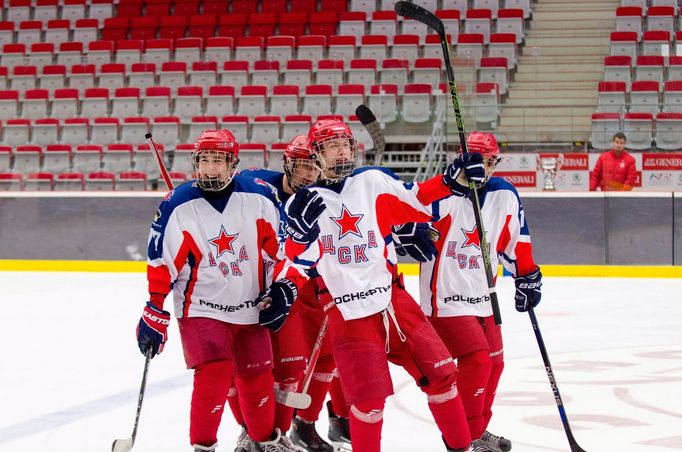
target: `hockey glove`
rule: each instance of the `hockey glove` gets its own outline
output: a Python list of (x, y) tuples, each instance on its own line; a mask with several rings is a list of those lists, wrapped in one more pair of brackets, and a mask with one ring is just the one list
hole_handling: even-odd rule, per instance
[(147, 302), (137, 328), (136, 333), (139, 348), (142, 353), (146, 354), (147, 349), (151, 347), (151, 357), (161, 353), (167, 340), (167, 329), (170, 322), (170, 313), (160, 309), (151, 302)]
[(481, 154), (468, 152), (463, 154), (448, 165), (443, 175), (443, 181), (451, 190), (454, 195), (462, 197), (467, 195), (469, 191), (468, 182), (472, 181), (476, 183), (482, 183), (485, 179), (485, 169), (483, 163), (483, 158)]
[(541, 299), (542, 274), (538, 268), (537, 270), (525, 276), (519, 276), (515, 278), (516, 291), (515, 296), (515, 300), (516, 310), (520, 312), (527, 312), (531, 307), (534, 308), (538, 305)]
[(315, 192), (303, 188), (297, 191), (287, 211), (288, 220), (286, 229), (287, 233), (295, 242), (305, 244), (310, 243), (316, 240), (319, 233), (319, 227), (317, 223), (319, 217), (326, 208), (320, 196)]
[(282, 326), (287, 317), (293, 303), (297, 296), (297, 288), (295, 284), (288, 279), (284, 278), (272, 283), (270, 287), (261, 292), (256, 300), (257, 303), (262, 303), (264, 307), (259, 314), (259, 323), (264, 326), (277, 332)]
[(402, 256), (408, 255), (419, 262), (426, 262), (434, 258), (437, 254), (437, 250), (434, 244), (434, 240), (438, 240), (439, 232), (428, 223), (407, 223), (393, 228), (393, 239), (395, 244), (396, 252)]

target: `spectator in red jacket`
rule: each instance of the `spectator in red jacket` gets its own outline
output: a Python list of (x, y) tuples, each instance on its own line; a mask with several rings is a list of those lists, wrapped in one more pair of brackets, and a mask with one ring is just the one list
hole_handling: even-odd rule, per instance
[(619, 132), (613, 136), (612, 141), (613, 145), (612, 149), (602, 154), (599, 158), (593, 171), (590, 175), (590, 191), (594, 191), (599, 187), (603, 191), (628, 191), (632, 190), (636, 177), (635, 159), (625, 150), (626, 137), (623, 133)]

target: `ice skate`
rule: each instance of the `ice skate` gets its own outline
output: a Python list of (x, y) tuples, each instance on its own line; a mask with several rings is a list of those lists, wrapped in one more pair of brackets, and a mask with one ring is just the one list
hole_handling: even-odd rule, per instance
[(334, 452), (345, 451), (352, 451), (351, 444), (351, 438), (349, 420), (348, 418), (340, 417), (335, 414), (332, 409), (331, 401), (327, 401), (327, 407), (329, 418), (329, 426), (328, 437), (334, 448)]
[(236, 446), (233, 452), (249, 452), (251, 440), (250, 439), (244, 426), (242, 430), (237, 440)]
[(292, 422), (292, 428), (289, 435), (294, 444), (301, 447), (308, 452), (331, 452), (335, 449), (331, 445), (322, 439), (315, 428), (315, 423), (310, 423), (295, 417)]
[(300, 449), (293, 444), (290, 439), (283, 435), (279, 429), (275, 429), (274, 438), (268, 441), (258, 442), (251, 440), (250, 446), (251, 446), (250, 452), (300, 452)]
[(490, 448), (480, 439), (476, 440), (473, 440), (470, 447), (470, 452), (493, 452), (493, 449)]
[(496, 452), (509, 452), (512, 448), (512, 443), (507, 439), (503, 437), (499, 436), (493, 434), (486, 430), (482, 435), (481, 440), (491, 451)]

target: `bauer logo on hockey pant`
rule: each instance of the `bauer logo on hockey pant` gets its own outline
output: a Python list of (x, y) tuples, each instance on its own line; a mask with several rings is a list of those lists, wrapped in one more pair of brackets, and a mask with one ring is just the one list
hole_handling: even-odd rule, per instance
[(386, 286), (381, 286), (362, 292), (358, 292), (347, 294), (334, 298), (334, 302), (337, 304), (347, 303), (356, 300), (363, 300), (374, 295), (388, 292), (392, 286), (390, 285)]

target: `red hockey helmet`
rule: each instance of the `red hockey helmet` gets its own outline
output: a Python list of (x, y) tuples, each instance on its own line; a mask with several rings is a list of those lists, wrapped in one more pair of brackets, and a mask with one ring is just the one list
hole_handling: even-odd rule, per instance
[(495, 157), (499, 155), (499, 148), (496, 139), (493, 134), (489, 133), (472, 131), (467, 138), (467, 148), (469, 152), (475, 152), (481, 154), (485, 158)]
[(239, 146), (234, 136), (229, 130), (204, 130), (196, 141), (194, 150), (192, 155), (194, 172), (194, 177), (197, 181), (197, 186), (206, 191), (219, 191), (226, 187), (234, 177), (239, 160), (238, 156)]
[(284, 171), (287, 177), (287, 181), (292, 190), (296, 191), (305, 186), (310, 185), (316, 181), (319, 177), (320, 171), (313, 157), (310, 142), (307, 135), (298, 135), (293, 138), (284, 151)]
[(484, 181), (478, 186), (480, 187), (484, 185), (492, 176), (498, 163), (500, 162), (499, 149), (496, 139), (493, 134), (482, 132), (472, 131), (467, 138), (467, 148), (468, 152), (473, 152), (483, 155), (484, 163), (486, 170), (486, 176)]
[(293, 159), (312, 159), (311, 144), (307, 135), (296, 135), (287, 146), (284, 152), (285, 160), (286, 158)]
[(308, 135), (312, 148), (313, 155), (321, 171), (321, 176), (329, 182), (336, 182), (348, 176), (354, 170), (358, 151), (358, 142), (353, 136), (350, 127), (343, 121), (336, 119), (323, 119), (317, 121), (311, 128)]
[(239, 146), (233, 134), (228, 129), (212, 130), (208, 129), (203, 131), (195, 143), (195, 153), (204, 150), (214, 150), (219, 152), (230, 153), (238, 157)]

